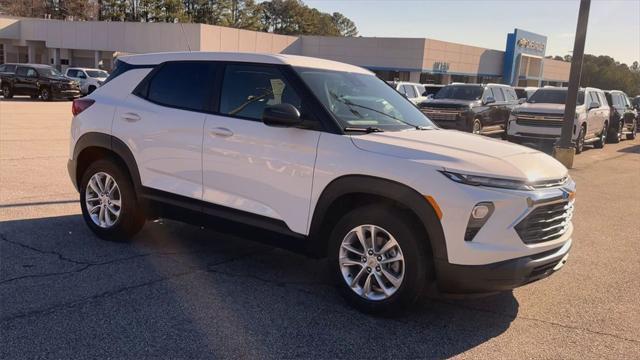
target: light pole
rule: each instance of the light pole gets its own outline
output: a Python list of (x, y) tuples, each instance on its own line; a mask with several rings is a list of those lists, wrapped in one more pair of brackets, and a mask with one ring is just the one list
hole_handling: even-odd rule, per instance
[[(581, 71), (583, 59), (587, 28), (590, 5), (591, 0), (581, 0), (580, 5), (575, 39), (572, 60), (568, 90), (565, 105), (565, 109), (561, 134), (560, 141), (554, 148), (554, 157), (562, 163), (568, 168), (572, 167), (575, 154), (575, 146), (571, 140), (574, 129), (574, 122), (578, 91), (580, 85)], [(579, 132), (579, 129), (574, 130)]]

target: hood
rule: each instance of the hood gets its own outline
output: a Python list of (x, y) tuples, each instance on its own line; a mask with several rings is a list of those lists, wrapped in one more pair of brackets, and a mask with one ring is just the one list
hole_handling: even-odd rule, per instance
[[(540, 103), (523, 103), (516, 108), (516, 111), (520, 113), (533, 113), (564, 114), (565, 108), (565, 104)], [(576, 106), (579, 108), (581, 105)]]
[(355, 146), (362, 150), (376, 153), (420, 162), (446, 170), (468, 174), (490, 176), (517, 180), (532, 181), (557, 179), (567, 175), (567, 169), (559, 162), (550, 156), (536, 150), (504, 141), (452, 130), (426, 130), (418, 131), (383, 132), (352, 136)]
[(43, 77), (49, 80), (63, 82), (73, 82), (73, 80), (65, 76), (60, 76), (51, 75)]
[(448, 99), (428, 99), (421, 103), (421, 105), (431, 107), (467, 107), (474, 103), (478, 100), (470, 100)]

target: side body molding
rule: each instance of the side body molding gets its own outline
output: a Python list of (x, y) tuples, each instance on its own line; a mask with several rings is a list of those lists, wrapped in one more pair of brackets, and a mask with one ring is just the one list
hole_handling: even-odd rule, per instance
[(391, 201), (396, 202), (412, 211), (418, 217), (428, 236), (424, 241), (429, 241), (435, 259), (447, 260), (447, 253), (444, 234), (441, 223), (434, 210), (424, 196), (412, 188), (397, 182), (386, 179), (363, 175), (345, 175), (334, 180), (324, 189), (315, 207), (310, 228), (310, 234), (315, 252), (322, 256), (325, 251), (330, 229), (323, 229), (323, 222), (331, 216), (331, 207), (334, 202), (344, 196), (353, 195), (369, 195), (382, 197)]

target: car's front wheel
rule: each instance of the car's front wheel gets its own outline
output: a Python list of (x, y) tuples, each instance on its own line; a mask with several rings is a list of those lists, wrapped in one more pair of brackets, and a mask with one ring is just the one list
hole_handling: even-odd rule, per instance
[(426, 249), (426, 238), (419, 235), (420, 231), (394, 208), (374, 205), (354, 209), (348, 213), (336, 224), (331, 236), (331, 245), (329, 250), (332, 257), (331, 266), (342, 293), (347, 301), (359, 310), (369, 313), (385, 313), (398, 311), (409, 307), (419, 298), (432, 275)]
[(84, 220), (92, 231), (101, 238), (113, 241), (126, 241), (132, 238), (144, 225), (145, 217), (139, 206), (137, 197), (132, 183), (128, 174), (112, 161), (108, 160), (99, 160), (89, 166), (82, 178), (80, 185), (80, 199)]
[(637, 121), (634, 120), (632, 130), (631, 128), (631, 132), (626, 135), (627, 140), (633, 140), (636, 138), (637, 134), (637, 130), (638, 125)]
[(39, 92), (40, 98), (44, 101), (50, 101), (51, 99), (51, 93), (49, 89), (45, 87), (39, 90), (41, 91)]
[(2, 94), (5, 99), (11, 99), (13, 96), (10, 86), (7, 84), (2, 86)]

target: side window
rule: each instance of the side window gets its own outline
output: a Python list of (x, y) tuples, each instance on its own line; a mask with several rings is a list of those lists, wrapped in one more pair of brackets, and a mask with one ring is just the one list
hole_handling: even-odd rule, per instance
[(485, 88), (482, 99), (483, 99), (484, 102), (487, 98), (492, 97), (495, 99), (495, 96), (491, 88), (487, 87), (488, 88)]
[(407, 97), (412, 98), (418, 97), (417, 96), (417, 95), (413, 85), (405, 85), (401, 86), (404, 88), (404, 93), (406, 93)]
[(492, 89), (494, 94), (495, 99), (497, 102), (501, 102), (505, 101), (505, 97), (502, 90), (504, 90), (503, 89), (499, 87), (495, 87)]
[(27, 74), (28, 68), (22, 67), (18, 67), (16, 71), (16, 75), (19, 76), (27, 76)]
[(77, 73), (78, 71), (74, 69), (69, 69), (67, 72), (67, 76), (72, 77), (77, 77)]
[(426, 96), (423, 94), (427, 91), (426, 90), (424, 86), (425, 85), (416, 85), (416, 88), (418, 92), (418, 96)]
[(148, 85), (148, 90), (147, 99), (161, 105), (189, 110), (200, 111), (206, 110), (211, 99), (214, 82), (215, 70), (216, 64), (209, 62), (170, 62), (164, 64), (153, 76)]
[(302, 109), (302, 101), (300, 97), (278, 69), (274, 66), (246, 65), (235, 64), (226, 66), (220, 100), (220, 113), (227, 115), (261, 121), (264, 108), (270, 105), (275, 105), (285, 103), (291, 104), (301, 112), (303, 118), (309, 118)]
[(29, 77), (37, 77), (37, 73), (34, 69), (30, 68), (27, 71), (26, 76)]
[[(510, 101), (514, 101), (518, 100), (518, 98), (514, 89), (512, 88), (508, 88), (506, 92), (507, 94), (507, 99)], [(526, 98), (526, 95), (525, 96)]]
[(598, 98), (598, 97), (595, 92), (590, 92), (589, 94), (590, 102), (593, 102), (598, 103), (599, 107), (600, 106), (600, 102)]
[(624, 106), (626, 107), (630, 107), (631, 105), (629, 98), (625, 95), (623, 96), (624, 102)]
[(402, 94), (405, 94), (406, 96), (407, 92), (405, 86), (406, 85), (399, 85), (401, 86), (397, 87), (397, 91)]
[(86, 79), (87, 77), (86, 73), (85, 72), (81, 70), (77, 70), (77, 77), (82, 79)]
[(4, 65), (0, 65), (0, 72), (5, 72), (6, 66)]
[(7, 65), (5, 69), (6, 72), (15, 72), (16, 70), (16, 66), (14, 65)]
[(598, 95), (600, 104), (603, 105), (608, 106), (608, 104), (603, 92), (599, 92), (597, 93)]

